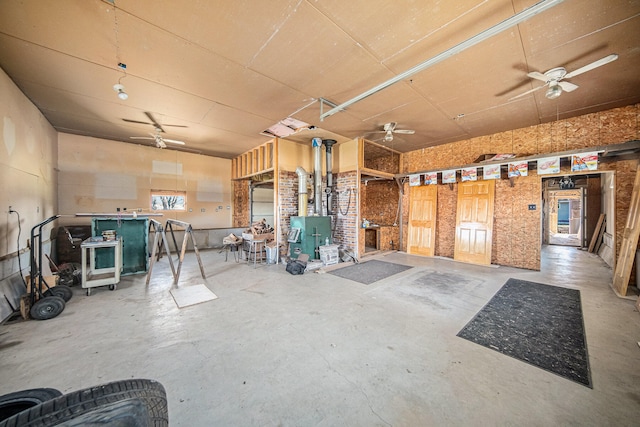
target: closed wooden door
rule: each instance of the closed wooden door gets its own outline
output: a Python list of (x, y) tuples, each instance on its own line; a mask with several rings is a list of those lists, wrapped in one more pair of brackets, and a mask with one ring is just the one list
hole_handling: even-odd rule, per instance
[(409, 254), (432, 256), (434, 255), (435, 247), (436, 220), (437, 210), (437, 185), (427, 185), (421, 186), (410, 187), (410, 204), (409, 219), (408, 242), (407, 248)]
[(494, 180), (467, 182), (459, 184), (457, 208), (456, 233), (454, 255), (454, 259), (475, 264), (490, 265), (491, 259), (495, 183)]

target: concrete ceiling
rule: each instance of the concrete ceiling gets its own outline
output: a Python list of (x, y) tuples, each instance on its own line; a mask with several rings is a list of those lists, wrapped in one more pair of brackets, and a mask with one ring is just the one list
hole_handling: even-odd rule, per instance
[[(186, 1), (118, 0), (5, 0), (0, 3), (0, 65), (58, 131), (129, 142), (131, 136), (147, 136), (155, 131), (152, 125), (121, 120), (150, 122), (147, 112), (165, 128), (164, 138), (186, 141), (186, 146), (166, 145), (229, 159), (270, 139), (259, 133), (288, 116), (346, 138), (362, 136), (375, 140), (384, 134), (371, 134), (388, 122), (398, 122), (397, 129), (415, 129), (415, 135), (397, 135), (388, 145), (401, 152), (537, 124), (640, 102), (640, 0), (567, 0), (534, 17), (371, 96), (322, 121), (320, 97), (339, 104), (439, 54), (535, 4), (536, 0), (353, 0)], [(516, 99), (509, 99), (545, 83), (527, 77), (527, 71), (544, 71), (561, 66), (572, 71), (613, 53), (620, 55), (616, 61), (569, 79), (580, 88), (553, 100), (546, 99), (544, 89)], [(112, 87), (120, 81), (130, 98), (120, 101)], [(126, 63), (126, 73), (117, 65)]]

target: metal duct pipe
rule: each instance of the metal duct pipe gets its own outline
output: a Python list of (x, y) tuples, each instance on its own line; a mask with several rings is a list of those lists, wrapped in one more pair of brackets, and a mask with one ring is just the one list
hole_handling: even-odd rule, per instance
[(330, 139), (326, 139), (322, 141), (325, 146), (326, 150), (326, 165), (327, 187), (326, 191), (327, 195), (327, 215), (331, 215), (332, 213), (333, 185), (332, 166), (332, 145), (336, 144), (336, 140)]
[(322, 175), (321, 158), (321, 154), (322, 138), (316, 137), (312, 139), (312, 144), (314, 152), (314, 215), (322, 215)]
[(304, 168), (298, 166), (295, 172), (298, 176), (298, 216), (307, 216), (307, 206), (308, 202), (307, 185), (307, 178), (308, 174)]

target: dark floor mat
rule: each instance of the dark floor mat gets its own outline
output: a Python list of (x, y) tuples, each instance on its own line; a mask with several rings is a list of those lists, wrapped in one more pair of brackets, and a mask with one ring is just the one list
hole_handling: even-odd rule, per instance
[(371, 260), (350, 266), (337, 269), (329, 272), (331, 274), (367, 285), (378, 281), (412, 268), (413, 267), (404, 265), (375, 260)]
[(585, 334), (581, 306), (580, 291), (571, 289), (514, 279), (509, 279), (505, 284), (494, 296), (458, 334), (458, 336), (505, 354), (592, 388)]

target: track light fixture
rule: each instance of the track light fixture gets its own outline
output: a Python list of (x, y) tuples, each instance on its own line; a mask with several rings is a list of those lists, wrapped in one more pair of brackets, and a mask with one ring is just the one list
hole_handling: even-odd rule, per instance
[(117, 96), (122, 100), (126, 100), (128, 98), (128, 94), (125, 91), (125, 89), (123, 85), (119, 83), (113, 86), (113, 90), (117, 92)]

